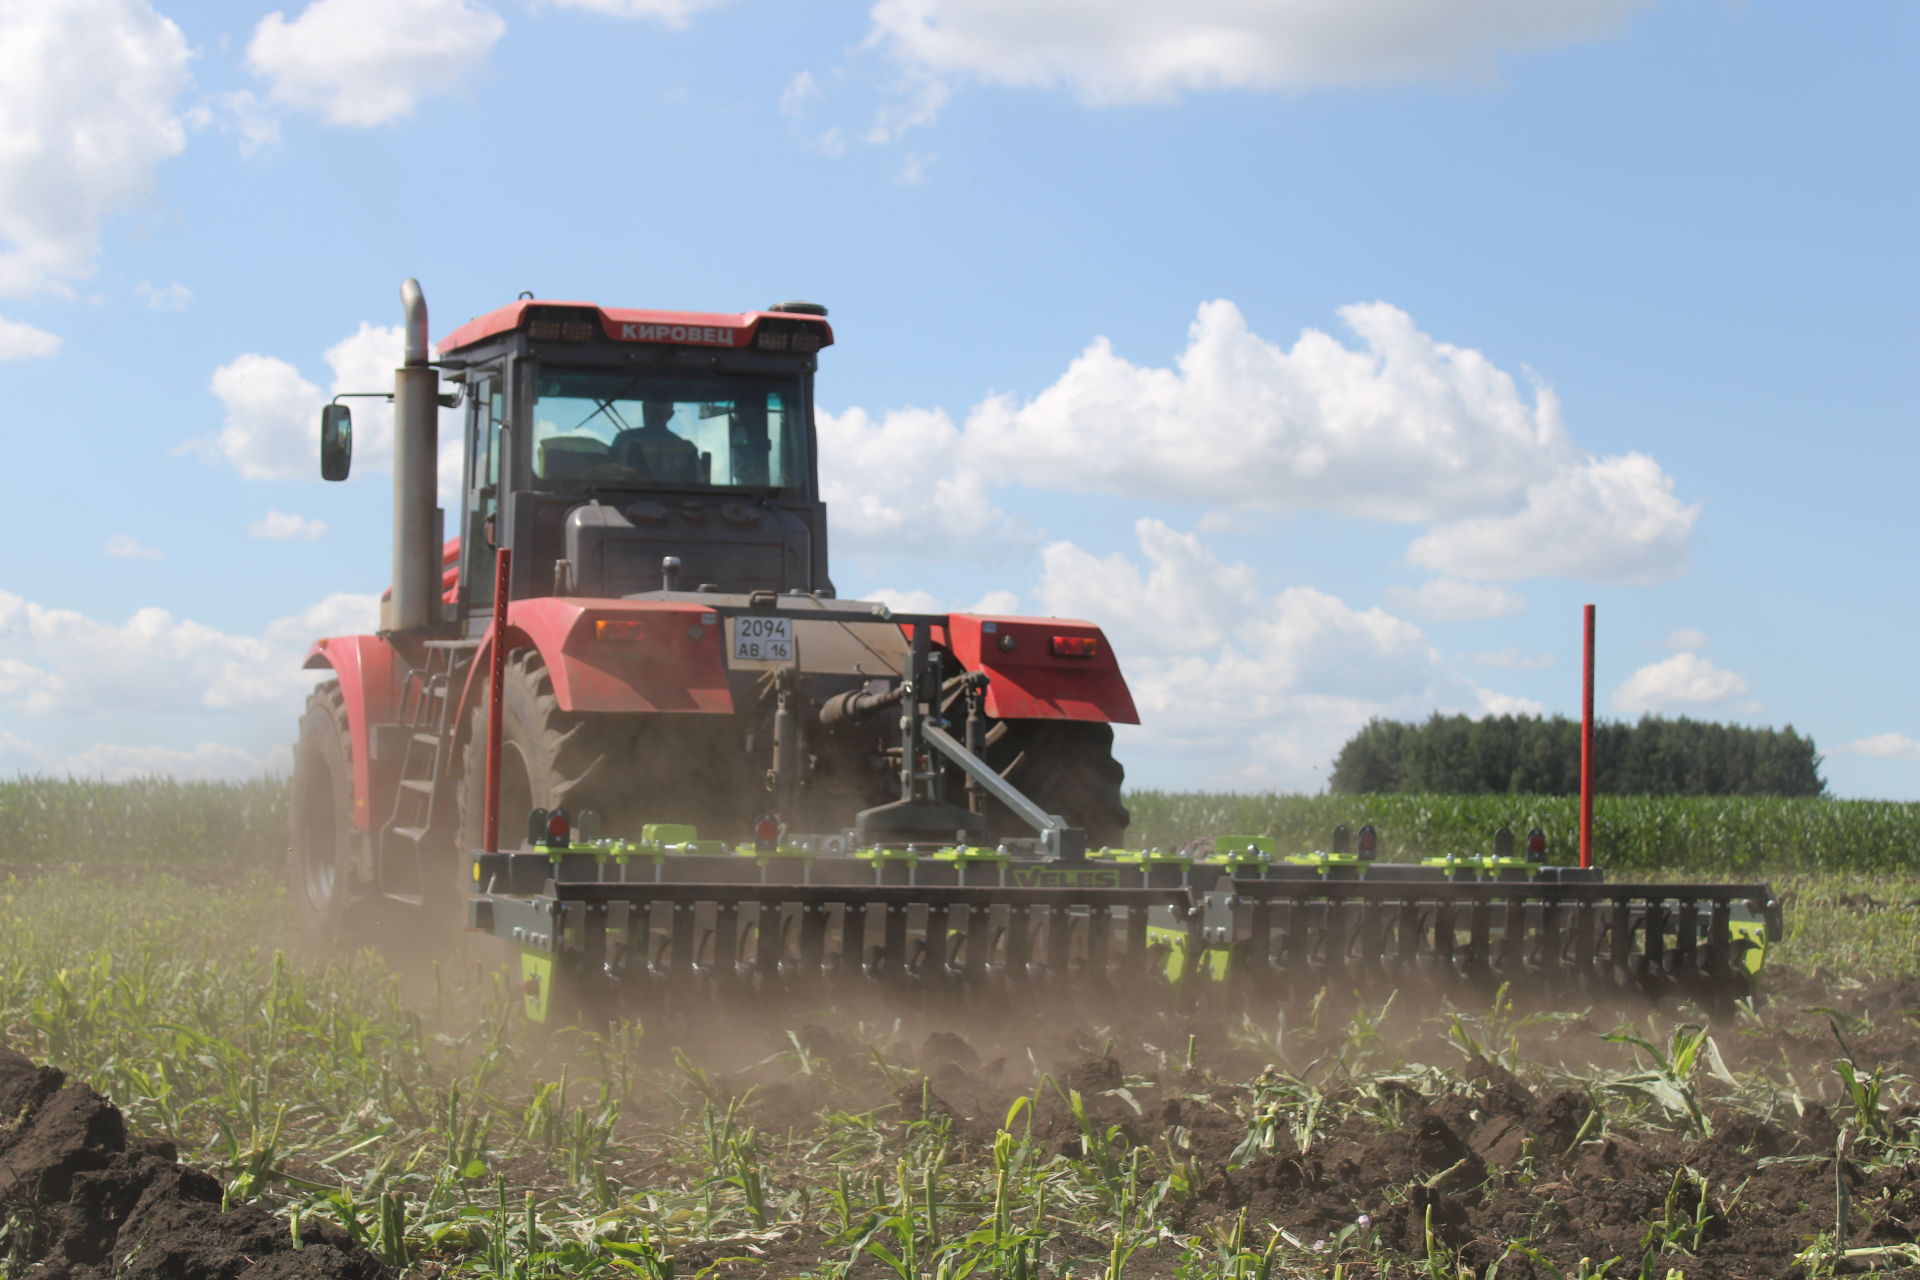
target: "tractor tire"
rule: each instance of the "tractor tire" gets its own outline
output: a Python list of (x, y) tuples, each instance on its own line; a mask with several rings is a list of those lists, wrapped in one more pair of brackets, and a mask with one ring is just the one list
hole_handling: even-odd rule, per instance
[(353, 780), (350, 738), (344, 700), (337, 681), (327, 681), (314, 688), (301, 719), (294, 749), (287, 877), (300, 940), (308, 951), (319, 951), (349, 943), (361, 840), (352, 820)]
[[(1131, 817), (1121, 798), (1125, 769), (1113, 756), (1113, 728), (1107, 723), (1053, 720), (1004, 720), (989, 730), (985, 759), (1000, 774), (1043, 809), (1086, 831), (1090, 849), (1120, 845)], [(990, 801), (988, 815), (995, 837), (1032, 835), (1026, 825), (1001, 805)]]
[[(499, 844), (505, 850), (526, 846), (528, 815), (534, 809), (564, 808), (576, 821), (585, 809), (600, 814), (603, 832), (637, 838), (636, 815), (630, 812), (636, 791), (631, 762), (639, 728), (638, 717), (571, 713), (560, 710), (549, 672), (535, 651), (522, 649), (508, 656), (504, 675), (499, 825)], [(487, 707), (484, 698), (474, 708), (464, 748), (457, 797), (462, 851), (483, 848)]]

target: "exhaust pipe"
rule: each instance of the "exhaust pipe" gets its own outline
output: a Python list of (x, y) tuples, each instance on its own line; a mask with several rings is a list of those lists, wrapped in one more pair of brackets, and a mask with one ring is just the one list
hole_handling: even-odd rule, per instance
[(395, 372), (394, 423), (392, 591), (387, 620), (389, 630), (422, 628), (437, 620), (441, 556), (437, 541), (437, 414), (440, 380), (430, 361), (427, 306), (418, 280), (409, 277), (400, 288), (404, 312), (404, 364)]

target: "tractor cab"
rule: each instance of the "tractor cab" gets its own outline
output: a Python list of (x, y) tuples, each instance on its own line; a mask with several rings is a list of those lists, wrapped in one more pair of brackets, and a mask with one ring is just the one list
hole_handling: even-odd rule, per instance
[(439, 372), (459, 388), (464, 422), (459, 510), (444, 531), (452, 575), (438, 617), (471, 634), (484, 629), (491, 604), (494, 548), (512, 549), (512, 598), (559, 595), (605, 598), (680, 592), (832, 594), (827, 568), (826, 523), (817, 480), (811, 389), (818, 350), (833, 341), (823, 307), (799, 301), (739, 314), (635, 311), (578, 303), (524, 299), (467, 322), (440, 342)]

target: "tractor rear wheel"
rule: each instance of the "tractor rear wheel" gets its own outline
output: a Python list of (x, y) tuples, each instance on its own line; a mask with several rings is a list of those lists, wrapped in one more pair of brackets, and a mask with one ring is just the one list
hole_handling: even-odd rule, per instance
[[(1131, 817), (1121, 798), (1125, 769), (1113, 756), (1113, 728), (1107, 723), (1054, 720), (1004, 720), (989, 729), (985, 761), (1043, 810), (1059, 815), (1071, 825), (1085, 829), (1091, 849), (1120, 844)], [(1026, 825), (998, 803), (989, 802), (989, 817), (995, 836), (1031, 836)]]
[[(585, 808), (597, 811), (608, 834), (637, 836), (629, 809), (638, 788), (630, 767), (638, 726), (636, 717), (571, 713), (560, 710), (549, 672), (535, 651), (522, 649), (510, 654), (505, 667), (500, 770), (500, 844), (509, 850), (524, 846), (530, 810), (565, 808), (576, 821)], [(463, 850), (480, 850), (483, 841), (487, 712), (484, 699), (474, 709), (463, 753), (458, 795), (459, 826)]]
[(314, 688), (300, 722), (294, 752), (287, 876), (301, 940), (310, 949), (328, 948), (345, 940), (349, 931), (358, 842), (352, 819), (353, 780), (350, 739), (344, 700), (337, 681), (327, 681)]

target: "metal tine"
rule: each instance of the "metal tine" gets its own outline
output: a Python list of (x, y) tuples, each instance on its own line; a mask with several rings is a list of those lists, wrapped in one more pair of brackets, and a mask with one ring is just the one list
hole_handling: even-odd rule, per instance
[(1576, 980), (1590, 987), (1596, 982), (1598, 976), (1596, 968), (1596, 936), (1599, 920), (1597, 904), (1586, 898), (1573, 903), (1567, 955)]
[(1340, 898), (1325, 902), (1322, 914), (1322, 925), (1319, 963), (1321, 984), (1339, 983), (1345, 980), (1351, 943), (1351, 912), (1347, 903)]
[(585, 909), (581, 934), (582, 944), (581, 965), (584, 973), (596, 976), (604, 973), (607, 957), (607, 929), (608, 917), (606, 904), (587, 903), (583, 905)]
[(1433, 914), (1433, 931), (1432, 968), (1438, 976), (1445, 977), (1457, 971), (1457, 935), (1455, 903), (1441, 895), (1435, 903)]
[(1289, 995), (1295, 998), (1304, 998), (1317, 988), (1311, 970), (1311, 921), (1310, 908), (1303, 895), (1295, 895), (1286, 908), (1288, 912), (1285, 935), (1283, 968), (1288, 980)]
[(1087, 974), (1093, 982), (1105, 984), (1109, 977), (1112, 923), (1112, 911), (1103, 905), (1091, 908), (1087, 918)]
[(1148, 909), (1136, 906), (1125, 909), (1125, 922), (1123, 927), (1125, 940), (1120, 972), (1123, 979), (1136, 982), (1147, 978), (1149, 950), (1148, 936), (1149, 918)]
[(980, 984), (985, 980), (990, 966), (994, 941), (991, 905), (976, 902), (969, 907), (964, 956), (964, 977), (969, 986)]
[(1065, 981), (1071, 974), (1072, 920), (1069, 907), (1055, 906), (1049, 910), (1046, 928), (1047, 934), (1047, 954), (1046, 963), (1049, 977), (1056, 981)]
[(824, 904), (808, 903), (802, 907), (800, 920), (799, 975), (801, 982), (811, 984), (824, 974), (826, 938), (829, 924), (829, 910)]
[(1615, 981), (1624, 985), (1629, 980), (1631, 973), (1633, 926), (1631, 904), (1626, 898), (1615, 898), (1612, 903), (1610, 926), (1610, 961)]
[(842, 976), (850, 980), (864, 976), (866, 960), (865, 952), (866, 908), (864, 903), (843, 903), (842, 910), (842, 940), (839, 961)]
[(759, 908), (755, 924), (756, 934), (755, 969), (757, 982), (764, 987), (770, 987), (778, 981), (780, 964), (787, 943), (786, 928), (788, 913), (784, 905), (773, 903), (762, 903)]
[(1017, 905), (1010, 908), (1005, 941), (1008, 974), (1015, 982), (1025, 982), (1031, 975), (1031, 913), (1028, 907)]
[(1419, 902), (1409, 895), (1401, 901), (1398, 913), (1397, 961), (1395, 967), (1399, 977), (1409, 978), (1418, 971), (1424, 939), (1423, 913)]
[(949, 909), (944, 903), (928, 906), (924, 935), (918, 971), (921, 979), (936, 990), (945, 990), (951, 971), (950, 959), (952, 944), (949, 934)]
[(1565, 910), (1559, 902), (1544, 901), (1537, 905), (1537, 934), (1533, 957), (1534, 968), (1546, 979), (1556, 981), (1563, 975), (1564, 963), (1562, 929)]
[(696, 943), (696, 904), (689, 902), (675, 902), (672, 908), (670, 937), (667, 955), (667, 968), (676, 984), (688, 982), (694, 970)]
[(721, 988), (729, 992), (737, 988), (739, 976), (739, 903), (731, 901), (722, 901), (716, 904), (711, 969)]
[(908, 933), (908, 907), (901, 903), (888, 903), (884, 909), (883, 922), (883, 938), (880, 950), (877, 975), (889, 981), (899, 981), (906, 975), (909, 958)]
[(1710, 903), (1708, 934), (1702, 970), (1710, 980), (1723, 981), (1731, 975), (1731, 957), (1730, 902), (1723, 898), (1715, 898)]
[(1468, 949), (1463, 968), (1468, 975), (1483, 975), (1491, 970), (1491, 903), (1483, 898), (1475, 898), (1470, 907), (1470, 935)]
[(1668, 967), (1670, 971), (1684, 980), (1695, 979), (1700, 973), (1697, 941), (1698, 935), (1698, 901), (1690, 898), (1680, 898), (1677, 902), (1675, 921), (1675, 948)]
[(1650, 983), (1665, 978), (1668, 949), (1666, 945), (1668, 922), (1663, 900), (1655, 898), (1646, 903), (1644, 911), (1644, 959), (1642, 971), (1643, 980)]
[(1266, 996), (1272, 992), (1275, 971), (1272, 955), (1272, 903), (1265, 898), (1252, 901), (1245, 947), (1248, 962), (1244, 967), (1237, 962), (1229, 966), (1229, 979), (1245, 986), (1251, 995)]
[(1517, 894), (1507, 900), (1503, 923), (1502, 953), (1499, 968), (1507, 981), (1519, 981), (1525, 974), (1528, 936), (1527, 921), (1527, 904), (1524, 896)]

